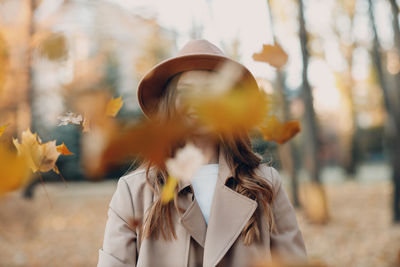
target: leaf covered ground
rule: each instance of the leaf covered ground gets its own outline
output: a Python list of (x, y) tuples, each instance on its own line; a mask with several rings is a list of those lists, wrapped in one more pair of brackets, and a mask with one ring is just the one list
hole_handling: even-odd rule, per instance
[[(21, 191), (15, 192), (7, 195), (0, 200), (0, 266), (93, 266), (97, 264), (98, 250), (101, 246), (102, 242), (108, 204), (116, 185), (115, 181), (94, 183), (86, 182), (76, 183), (68, 182), (67, 187), (62, 183), (46, 184), (46, 188), (49, 198), (40, 184), (36, 189), (36, 196), (31, 202), (20, 197)], [(331, 184), (326, 187), (331, 221), (325, 225), (313, 225), (308, 222), (302, 211), (297, 211), (298, 220), (305, 240), (309, 258), (323, 262), (330, 266), (400, 266), (400, 225), (395, 226), (391, 224), (390, 209), (391, 184), (387, 182), (376, 182), (359, 184), (352, 181), (339, 184)]]

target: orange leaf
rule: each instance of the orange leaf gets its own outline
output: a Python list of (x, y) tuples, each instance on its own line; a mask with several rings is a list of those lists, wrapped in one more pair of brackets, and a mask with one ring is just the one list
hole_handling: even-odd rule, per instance
[(127, 158), (131, 158), (139, 155), (161, 167), (167, 158), (171, 156), (169, 150), (172, 145), (177, 144), (183, 140), (193, 130), (184, 121), (176, 117), (174, 120), (167, 122), (152, 120), (142, 122), (128, 129), (121, 134), (118, 131), (111, 141), (107, 143), (102, 155), (100, 166), (105, 167)]
[(283, 124), (280, 122), (278, 120), (275, 116), (271, 116), (266, 122), (263, 126), (260, 127), (264, 139), (270, 141), (274, 141), (280, 144), (284, 143), (296, 135), (300, 130), (300, 125), (298, 121), (289, 121)]
[(117, 98), (112, 98), (107, 104), (106, 111), (106, 115), (110, 116), (115, 117), (117, 113), (118, 113), (121, 108), (123, 104), (122, 98), (121, 96)]
[(263, 50), (259, 53), (254, 53), (252, 58), (256, 61), (264, 62), (269, 64), (274, 67), (279, 68), (280, 68), (286, 64), (288, 59), (288, 55), (286, 53), (279, 44), (274, 44), (276, 45), (263, 45)]
[(60, 145), (56, 146), (57, 151), (63, 155), (73, 155), (73, 153), (69, 151), (69, 149), (65, 146), (64, 142)]

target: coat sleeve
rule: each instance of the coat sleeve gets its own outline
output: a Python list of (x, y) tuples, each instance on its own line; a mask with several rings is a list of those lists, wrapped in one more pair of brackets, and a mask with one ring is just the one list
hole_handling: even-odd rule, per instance
[(135, 230), (130, 225), (130, 221), (134, 218), (132, 198), (128, 185), (124, 177), (121, 177), (118, 182), (116, 190), (113, 195), (108, 210), (108, 218), (106, 224), (104, 236), (103, 245), (101, 249), (99, 249), (98, 267), (121, 267), (136, 266), (136, 256), (137, 252), (136, 247), (136, 240), (137, 236)]
[(282, 179), (277, 170), (271, 167), (275, 194), (275, 197), (272, 208), (276, 227), (278, 232), (271, 232), (270, 242), (271, 252), (273, 257), (277, 256), (282, 260), (289, 259), (303, 262), (307, 262), (307, 256), (306, 249), (302, 235), (298, 225), (294, 209), (282, 184)]

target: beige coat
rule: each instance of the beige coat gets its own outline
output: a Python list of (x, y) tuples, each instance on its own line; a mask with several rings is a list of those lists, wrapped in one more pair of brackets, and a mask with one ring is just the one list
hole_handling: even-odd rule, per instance
[(140, 233), (131, 228), (129, 223), (134, 218), (141, 217), (154, 200), (154, 194), (146, 183), (144, 170), (138, 170), (120, 178), (115, 192), (109, 205), (108, 218), (105, 229), (103, 246), (99, 251), (98, 267), (112, 266), (117, 267), (137, 266), (142, 267), (147, 266), (152, 267), (163, 266), (167, 267), (200, 266), (236, 266), (240, 267), (247, 266), (258, 257), (270, 259), (272, 250), (283, 257), (296, 257), (300, 260), (307, 261), (306, 249), (296, 218), (294, 210), (282, 185), (282, 180), (276, 170), (263, 164), (256, 171), (271, 183), (276, 194), (273, 211), (279, 234), (270, 234), (266, 221), (262, 220), (262, 242), (246, 246), (239, 237), (242, 230), (257, 208), (257, 202), (234, 191), (225, 185), (225, 181), (232, 176), (224, 158), (220, 152), (219, 157), (219, 172), (211, 208), (208, 226), (194, 197), (191, 185), (187, 182), (179, 182), (178, 204), (186, 210), (181, 217), (177, 213), (173, 214), (177, 240), (169, 241), (164, 241), (161, 237), (156, 240), (144, 239), (142, 243)]

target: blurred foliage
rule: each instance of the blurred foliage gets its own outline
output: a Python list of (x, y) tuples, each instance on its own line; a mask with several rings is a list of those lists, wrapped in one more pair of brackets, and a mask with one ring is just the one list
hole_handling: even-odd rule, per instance
[(49, 35), (45, 40), (44, 39), (37, 49), (40, 55), (50, 60), (62, 60), (67, 58), (68, 54), (68, 50), (67, 41), (64, 35), (59, 33), (57, 34), (53, 34)]
[(5, 82), (7, 73), (8, 61), (9, 55), (5, 38), (2, 35), (1, 30), (0, 33), (0, 94), (2, 91), (2, 89)]

